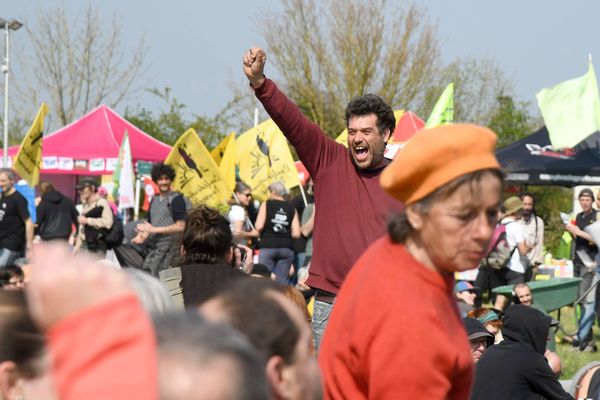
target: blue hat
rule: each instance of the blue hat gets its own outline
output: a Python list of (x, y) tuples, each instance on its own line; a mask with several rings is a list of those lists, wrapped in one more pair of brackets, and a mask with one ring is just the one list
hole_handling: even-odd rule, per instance
[(479, 292), (481, 288), (475, 287), (468, 282), (466, 281), (458, 281), (455, 285), (454, 291), (455, 293), (459, 293), (464, 291), (468, 291)]

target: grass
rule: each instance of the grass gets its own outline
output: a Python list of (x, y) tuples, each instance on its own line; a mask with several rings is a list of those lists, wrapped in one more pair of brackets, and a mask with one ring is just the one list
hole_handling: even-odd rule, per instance
[[(600, 358), (600, 353), (592, 353), (573, 351), (573, 347), (567, 343), (562, 343), (558, 340), (565, 335), (559, 330), (556, 334), (557, 339), (556, 352), (560, 356), (562, 363), (562, 374), (560, 378), (562, 380), (566, 380), (571, 379), (580, 368), (592, 361), (598, 361)], [(561, 327), (568, 333), (572, 333), (576, 331), (577, 326), (573, 307), (565, 307), (561, 309), (560, 319)], [(594, 323), (594, 337), (596, 337), (598, 333), (598, 327)], [(552, 312), (551, 315), (555, 318), (557, 318), (557, 312)]]

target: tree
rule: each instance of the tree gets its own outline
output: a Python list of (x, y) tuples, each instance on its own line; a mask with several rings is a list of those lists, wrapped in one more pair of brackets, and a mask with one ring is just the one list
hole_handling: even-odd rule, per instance
[(121, 102), (136, 94), (141, 88), (139, 83), (146, 71), (146, 62), (147, 48), (142, 37), (137, 48), (131, 50), (124, 48), (121, 42), (122, 25), (115, 14), (108, 23), (102, 20), (98, 10), (89, 5), (82, 14), (71, 21), (68, 17), (65, 3), (61, 3), (57, 7), (39, 10), (34, 20), (25, 24), (33, 51), (19, 51), (17, 61), (23, 78), (17, 82), (17, 88), (25, 104), (39, 104), (38, 98), (49, 98), (48, 102), (52, 111), (58, 118), (58, 123), (62, 126), (69, 123), (102, 103), (115, 107)]
[(498, 103), (490, 118), (488, 125), (498, 136), (498, 147), (502, 147), (521, 139), (532, 133), (533, 129), (533, 121), (527, 110), (529, 104), (523, 102), (519, 103), (515, 103), (512, 96), (500, 95), (496, 98)]
[(378, 93), (397, 108), (402, 107), (416, 109), (422, 100), (423, 90), (433, 78), (440, 64), (438, 42), (434, 25), (428, 23), (424, 11), (412, 5), (404, 9), (389, 10), (386, 0), (329, 0), (322, 2), (311, 0), (282, 0), (283, 11), (266, 13), (258, 21), (268, 48), (269, 59), (281, 76), (286, 92), (300, 107), (309, 118), (318, 124), (331, 136), (337, 135), (344, 127), (343, 112), (346, 105), (353, 97), (368, 93)]
[(455, 87), (454, 96), (454, 121), (459, 122), (467, 122), (488, 126), (492, 115), (498, 107), (498, 96), (514, 97), (512, 84), (496, 61), (491, 58), (482, 58), (468, 57), (457, 59), (441, 69), (439, 73), (431, 82), (430, 86), (422, 88), (425, 93), (423, 102), (415, 111), (426, 119), (438, 98), (448, 83), (453, 82)]
[(217, 145), (225, 136), (227, 132), (231, 127), (224, 110), (220, 112), (214, 117), (206, 117), (195, 115), (189, 120), (185, 117), (184, 112), (186, 105), (179, 102), (176, 98), (172, 96), (170, 88), (167, 87), (162, 90), (155, 88), (148, 91), (150, 93), (157, 96), (165, 102), (167, 108), (155, 115), (153, 112), (143, 108), (139, 108), (134, 111), (126, 110), (125, 114), (125, 118), (136, 126), (152, 136), (168, 144), (173, 145), (178, 138), (189, 128), (193, 128), (199, 135), (206, 146), (211, 148)]

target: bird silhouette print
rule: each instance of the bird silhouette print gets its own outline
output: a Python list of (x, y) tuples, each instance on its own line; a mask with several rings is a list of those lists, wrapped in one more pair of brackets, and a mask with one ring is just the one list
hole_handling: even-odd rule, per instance
[(269, 163), (269, 167), (273, 166), (272, 165), (272, 164), (269, 153), (270, 153), (269, 146), (261, 139), (259, 135), (257, 135), (256, 138), (256, 142), (259, 149), (263, 154), (267, 156)]
[(183, 159), (187, 167), (195, 171), (198, 175), (200, 179), (203, 179), (203, 175), (202, 173), (194, 161), (191, 157), (182, 147), (178, 147), (178, 151), (181, 156)]

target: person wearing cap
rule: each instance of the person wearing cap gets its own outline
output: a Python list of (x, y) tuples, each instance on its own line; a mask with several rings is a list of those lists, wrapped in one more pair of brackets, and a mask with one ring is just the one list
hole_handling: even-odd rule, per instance
[(539, 398), (554, 399), (573, 399), (562, 387), (544, 355), (546, 351), (546, 340), (551, 326), (558, 322), (532, 307), (521, 305), (512, 305), (506, 310), (502, 332), (504, 338), (502, 342), (487, 349), (480, 359), (476, 366), (475, 379), (471, 399), (475, 400), (535, 399)]
[(467, 317), (475, 318), (482, 323), (486, 330), (494, 336), (494, 344), (498, 344), (503, 340), (502, 336), (501, 331), (503, 324), (498, 311), (490, 308), (480, 307), (468, 312)]
[(80, 199), (83, 204), (81, 215), (78, 216), (79, 227), (79, 231), (74, 251), (77, 252), (82, 248), (102, 258), (106, 255), (107, 245), (102, 238), (102, 229), (111, 229), (113, 222), (113, 214), (107, 200), (99, 196), (97, 192), (99, 185), (96, 179), (90, 177), (86, 177), (81, 179), (76, 186)]
[[(522, 225), (518, 222), (521, 218), (523, 207), (522, 200), (516, 196), (512, 196), (504, 201), (503, 206), (505, 212), (505, 216), (501, 222), (505, 227), (507, 240), (511, 253), (511, 257), (507, 267), (500, 271), (502, 284), (513, 284), (524, 282), (526, 273), (531, 267), (526, 256), (530, 249), (525, 242), (525, 231)], [(507, 306), (509, 302), (508, 298), (500, 294), (496, 295), (495, 308), (503, 311)]]
[(347, 398), (467, 399), (472, 382), (473, 364), (466, 334), (456, 303), (454, 273), (475, 268), (485, 254), (495, 226), (501, 198), (503, 176), (495, 156), (496, 135), (489, 129), (473, 125), (457, 124), (419, 131), (407, 144), (388, 168), (382, 172), (380, 183), (385, 190), (406, 205), (405, 211), (393, 216), (388, 226), (388, 234), (372, 244), (354, 265), (337, 296), (319, 358), (325, 384), (325, 399)]
[(1, 168), (0, 174), (0, 268), (11, 265), (19, 258), (27, 255), (32, 250), (34, 231), (34, 227), (28, 211), (27, 200), (14, 188), (14, 173), (11, 169)]
[(347, 147), (336, 142), (325, 134), (318, 126), (304, 115), (298, 106), (288, 99), (264, 73), (267, 55), (261, 48), (250, 48), (243, 58), (243, 70), (258, 100), (295, 149), (300, 159), (314, 180), (316, 190), (314, 196), (316, 213), (313, 232), (314, 246), (308, 278), (306, 284), (316, 290), (313, 320), (313, 332), (317, 351), (338, 291), (352, 266), (369, 245), (385, 233), (388, 214), (402, 210), (402, 204), (387, 194), (379, 185), (379, 177), (390, 161), (384, 157), (386, 145), (394, 131), (396, 122), (392, 108), (379, 95), (367, 94), (356, 97), (349, 102), (345, 111), (345, 121), (348, 132)]
[(471, 354), (474, 364), (476, 364), (488, 347), (494, 345), (494, 337), (484, 326), (481, 322), (474, 318), (467, 317), (463, 319), (464, 326), (467, 333), (471, 351)]
[(472, 285), (466, 281), (458, 281), (455, 286), (454, 291), (456, 295), (458, 308), (462, 317), (465, 317), (467, 313), (473, 309), (474, 304), (477, 293), (480, 289)]

